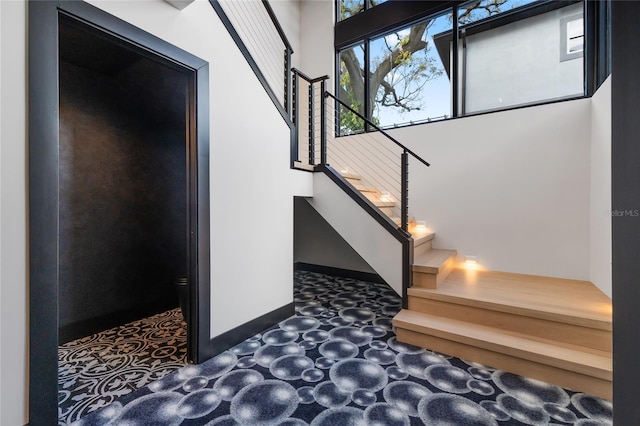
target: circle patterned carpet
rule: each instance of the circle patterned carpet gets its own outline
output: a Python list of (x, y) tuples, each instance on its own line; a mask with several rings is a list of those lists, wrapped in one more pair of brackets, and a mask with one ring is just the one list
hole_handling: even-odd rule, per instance
[(358, 425), (475, 425), (612, 425), (612, 405), (609, 401), (398, 342), (392, 330), (391, 319), (400, 310), (400, 300), (388, 286), (298, 270), (295, 276), (295, 293), (296, 315), (253, 337), (201, 365), (184, 367), (80, 419), (74, 425), (290, 425), (335, 426)]

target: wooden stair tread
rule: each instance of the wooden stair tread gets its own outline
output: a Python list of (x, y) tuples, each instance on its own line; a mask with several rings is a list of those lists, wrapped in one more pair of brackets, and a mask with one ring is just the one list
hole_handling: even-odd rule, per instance
[(339, 172), (345, 179), (353, 180), (357, 181), (361, 180), (361, 176), (358, 175), (350, 172), (341, 172), (343, 171)]
[(297, 161), (294, 162), (294, 166), (296, 169), (300, 169), (309, 171), (313, 171), (315, 170), (315, 166), (310, 164), (307, 164)]
[(384, 208), (395, 207), (395, 203), (394, 202), (390, 202), (375, 200), (370, 200), (376, 207), (380, 208)]
[(364, 193), (365, 192), (374, 192), (372, 193), (378, 192), (376, 188), (365, 186), (361, 183), (358, 181), (356, 181), (351, 183), (357, 190)]
[(431, 232), (414, 232), (413, 231), (412, 236), (414, 240), (414, 249), (419, 246), (428, 242), (429, 241), (433, 240), (435, 236), (435, 233)]
[(456, 250), (436, 249), (432, 249), (415, 256), (412, 269), (415, 272), (420, 272), (436, 274), (439, 273), (442, 266), (448, 259), (457, 254)]
[(590, 282), (490, 271), (471, 271), (455, 268), (437, 289), (408, 288), (408, 295), (498, 311), (561, 322), (609, 331), (612, 329), (611, 308), (611, 300)]
[(533, 339), (526, 335), (473, 323), (405, 310), (401, 310), (393, 320), (393, 326), (437, 337), (523, 359), (606, 380), (612, 380), (612, 361), (611, 354), (603, 351), (568, 345), (561, 345), (553, 341), (541, 339)]

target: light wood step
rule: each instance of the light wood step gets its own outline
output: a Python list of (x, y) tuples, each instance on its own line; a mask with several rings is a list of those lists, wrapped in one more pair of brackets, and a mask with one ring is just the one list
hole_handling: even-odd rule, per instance
[(435, 236), (435, 233), (431, 232), (415, 232), (411, 232), (414, 241), (414, 255), (418, 255), (431, 249), (432, 247), (431, 243)]
[(452, 319), (476, 323), (511, 332), (521, 333), (531, 337), (555, 341), (559, 344), (569, 344), (608, 352), (612, 351), (612, 336), (610, 331), (543, 319), (525, 315), (521, 315), (450, 302), (441, 301), (421, 296), (427, 291), (411, 291), (412, 295), (408, 295), (408, 309), (413, 312), (424, 313)]
[(500, 369), (605, 398), (611, 399), (612, 362), (610, 353), (566, 344), (562, 345), (546, 339), (534, 339), (527, 335), (503, 330), (475, 323), (406, 310), (402, 310), (392, 321), (396, 329), (398, 340)]
[(414, 260), (412, 268), (413, 278), (413, 288), (436, 289), (438, 285), (444, 281), (455, 266), (455, 258), (457, 253), (455, 250), (435, 249), (431, 249), (423, 252), (414, 252)]
[(364, 193), (365, 192), (378, 192), (377, 189), (363, 185), (360, 180), (355, 180), (352, 182), (350, 182), (357, 190)]
[(352, 181), (359, 181), (361, 180), (361, 176), (351, 172), (338, 172), (346, 179)]
[(361, 191), (364, 196), (369, 200), (379, 207), (395, 207), (395, 201), (385, 200), (382, 194), (377, 191), (373, 192), (371, 191), (363, 192)]
[(309, 171), (313, 171), (315, 170), (315, 166), (310, 164), (303, 163), (298, 161), (294, 161), (294, 166), (296, 169), (300, 169)]
[(612, 309), (611, 300), (590, 282), (492, 271), (475, 271), (455, 268), (437, 289), (426, 289), (413, 287), (407, 290), (410, 297), (418, 297), (526, 316), (608, 331), (612, 330)]

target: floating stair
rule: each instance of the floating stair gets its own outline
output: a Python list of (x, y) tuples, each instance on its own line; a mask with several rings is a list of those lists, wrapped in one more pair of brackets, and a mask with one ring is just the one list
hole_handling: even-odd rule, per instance
[(454, 268), (437, 289), (413, 287), (408, 290), (408, 309), (401, 311), (393, 320), (398, 340), (507, 371), (608, 399), (612, 398), (611, 315), (611, 300), (589, 282), (488, 271), (471, 271)]
[(394, 209), (396, 209), (396, 205), (395, 201), (389, 199), (389, 196), (385, 196), (375, 188), (367, 186), (363, 184), (360, 176), (354, 173), (342, 171), (340, 173), (354, 188), (360, 192), (370, 201), (385, 214), (391, 218)]
[(412, 269), (413, 277), (413, 286), (420, 288), (434, 289), (445, 280), (449, 273), (455, 268), (456, 250), (434, 249), (433, 248), (422, 252), (414, 252), (414, 260)]
[[(444, 280), (454, 267), (457, 253), (453, 250), (433, 249), (431, 244), (435, 234), (431, 232), (418, 232), (410, 226), (409, 230), (414, 239), (414, 260), (412, 268), (412, 274), (413, 284), (415, 287), (435, 289)], [(390, 201), (374, 188), (369, 187), (363, 184), (360, 176), (354, 173), (342, 170), (341, 175), (370, 201), (384, 213), (388, 216), (400, 227), (400, 218), (394, 217), (393, 214), (396, 207), (395, 202)]]

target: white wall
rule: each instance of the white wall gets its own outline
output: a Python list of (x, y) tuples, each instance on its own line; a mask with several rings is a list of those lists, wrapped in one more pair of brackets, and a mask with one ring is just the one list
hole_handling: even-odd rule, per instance
[[(211, 333), (213, 337), (282, 306), (292, 302), (293, 224), (293, 195), (308, 196), (312, 194), (312, 174), (289, 170), (289, 130), (248, 66), (207, 0), (198, 0), (181, 11), (160, 0), (119, 2), (91, 1), (94, 5), (210, 62), (211, 130), (211, 312)], [(2, 26), (1, 72), (2, 82), (1, 201), (2, 304), (1, 317), (1, 425), (13, 425), (26, 423), (27, 342), (26, 185), (26, 29), (26, 3), (1, 1)], [(289, 7), (298, 8), (297, 1), (291, 0)]]
[(298, 0), (270, 0), (269, 2), (289, 41), (294, 52), (292, 56), (292, 62), (295, 67), (299, 66), (301, 53), (300, 40), (301, 35), (300, 24), (300, 11), (301, 7)]
[(464, 255), (477, 255), (483, 267), (492, 270), (589, 280), (590, 142), (590, 100), (583, 99), (392, 130), (391, 134), (433, 165), (427, 169), (414, 161), (410, 162), (409, 177), (410, 215), (424, 221), (436, 234), (434, 247), (458, 249), (460, 261)]
[(370, 266), (400, 295), (402, 294), (402, 244), (397, 240), (328, 177), (322, 173), (314, 173), (313, 198), (309, 198), (309, 203)]
[[(300, 41), (301, 47), (297, 52), (301, 71), (313, 78), (325, 75), (333, 77), (335, 66), (335, 52), (333, 40), (333, 27), (335, 19), (334, 6), (336, 2), (329, 0), (300, 0)], [(334, 93), (334, 79), (327, 81), (327, 90)]]
[(299, 197), (295, 199), (294, 261), (355, 271), (371, 273), (376, 273), (344, 239), (338, 232), (327, 223), (324, 219), (309, 203), (307, 199)]
[(583, 57), (560, 62), (560, 20), (565, 17), (582, 13), (582, 4), (575, 4), (474, 35), (468, 36), (466, 48), (466, 112), (474, 112), (511, 106), (583, 93)]
[(27, 420), (26, 406), (27, 374), (27, 282), (26, 239), (27, 234), (26, 185), (26, 25), (26, 4), (21, 1), (1, 1), (0, 6), (1, 15), (0, 32), (1, 77), (0, 84), (1, 95), (0, 112), (0, 193), (1, 204), (0, 213), (0, 352), (0, 424), (9, 426), (25, 424)]
[(598, 90), (591, 99), (591, 190), (590, 213), (590, 273), (591, 281), (606, 294), (611, 298), (612, 292), (612, 227), (611, 204), (611, 77), (609, 77)]

